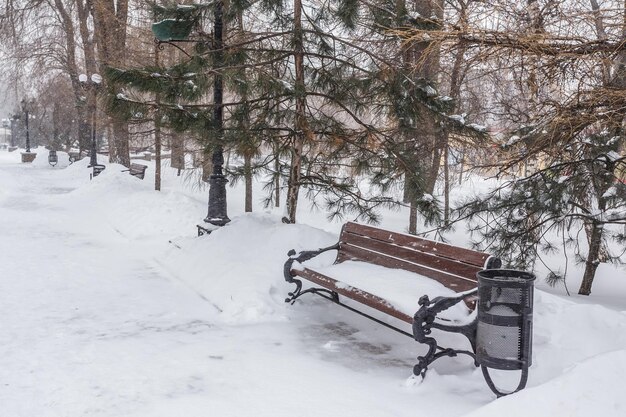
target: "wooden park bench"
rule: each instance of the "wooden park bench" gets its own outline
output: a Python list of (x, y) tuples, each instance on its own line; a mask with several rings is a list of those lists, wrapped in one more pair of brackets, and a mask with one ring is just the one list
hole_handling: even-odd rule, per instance
[(69, 161), (70, 165), (77, 161), (81, 159), (81, 155), (80, 152), (74, 151), (69, 151), (68, 153)]
[(143, 180), (144, 178), (147, 167), (146, 165), (131, 163), (129, 169), (121, 171), (123, 172), (127, 172), (128, 171), (131, 175)]
[(89, 167), (93, 168), (92, 174), (90, 174), (90, 179), (92, 179), (96, 177), (106, 169), (106, 167), (105, 165), (97, 164)]
[[(501, 260), (484, 253), (430, 240), (355, 223), (346, 223), (343, 228), (337, 244), (317, 250), (300, 252), (290, 251), (284, 267), (284, 275), (287, 282), (295, 284), (296, 288), (285, 301), (292, 303), (304, 294), (313, 293), (328, 299), (337, 304), (429, 346), (428, 354), (418, 357), (419, 362), (414, 368), (414, 374), (424, 376), (429, 364), (442, 356), (455, 356), (459, 353), (465, 353), (475, 358), (475, 340), (476, 322), (470, 323), (468, 318), (464, 323), (440, 322), (437, 314), (462, 301), (473, 308), (477, 292), (477, 272), (486, 269), (500, 268)], [(412, 272), (437, 281), (454, 292), (451, 297), (437, 297), (432, 300), (420, 291), (420, 284), (410, 288), (414, 293), (414, 304), (407, 308), (394, 303), (394, 292), (402, 291), (405, 298), (407, 287), (394, 288), (394, 281), (378, 287), (376, 293), (359, 287), (368, 287), (367, 282), (354, 276), (330, 276), (302, 263), (330, 250), (338, 251), (334, 265), (355, 261)], [(440, 348), (432, 337), (428, 337), (432, 328), (460, 333), (469, 338), (473, 352)], [(370, 313), (344, 303), (340, 297), (355, 301), (375, 311)], [(402, 329), (384, 316), (388, 316), (412, 326), (413, 334)], [(303, 291), (302, 279), (306, 280), (315, 285)], [(323, 267), (326, 271), (335, 267)], [(463, 313), (470, 317), (468, 309)]]

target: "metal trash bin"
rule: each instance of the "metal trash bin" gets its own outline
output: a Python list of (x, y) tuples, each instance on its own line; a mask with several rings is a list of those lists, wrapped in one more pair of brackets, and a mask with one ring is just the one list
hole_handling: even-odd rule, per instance
[(479, 271), (477, 275), (479, 300), (478, 305), (476, 343), (476, 360), (480, 365), (487, 383), (494, 393), (499, 396), (507, 395), (496, 387), (489, 373), (488, 368), (502, 370), (522, 370), (519, 386), (513, 392), (523, 389), (527, 382), (528, 370), (531, 364), (532, 344), (533, 286), (535, 275), (529, 272), (514, 270), (492, 269)]
[(51, 150), (49, 151), (48, 160), (49, 164), (53, 167), (58, 163), (58, 158), (56, 150)]

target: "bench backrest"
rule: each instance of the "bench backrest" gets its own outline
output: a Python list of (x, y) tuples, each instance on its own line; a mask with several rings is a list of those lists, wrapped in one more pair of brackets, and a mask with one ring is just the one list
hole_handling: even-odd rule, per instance
[(146, 165), (131, 163), (130, 165), (129, 174), (135, 177), (143, 180), (144, 178), (147, 167)]
[(146, 165), (131, 163), (130, 166), (130, 170), (134, 172), (144, 172), (147, 168), (147, 166)]
[(476, 272), (486, 268), (496, 268), (500, 266), (499, 259), (492, 257), (488, 254), (410, 235), (388, 231), (370, 226), (350, 222), (344, 225), (340, 237), (340, 248), (338, 252), (336, 264), (348, 260), (360, 260), (386, 267), (407, 270), (435, 279), (447, 287), (459, 292), (474, 289), (477, 285)]

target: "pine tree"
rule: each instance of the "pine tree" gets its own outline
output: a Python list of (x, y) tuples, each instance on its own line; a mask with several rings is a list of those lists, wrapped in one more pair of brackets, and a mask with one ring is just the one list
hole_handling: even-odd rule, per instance
[(395, 124), (395, 130), (386, 146), (397, 156), (397, 169), (390, 173), (394, 177), (402, 176), (403, 180), (404, 202), (410, 204), (409, 233), (416, 233), (418, 211), (425, 215), (427, 220), (439, 223), (439, 205), (432, 195), (438, 175), (442, 157), (446, 154), (448, 135), (453, 134), (458, 137), (463, 136), (482, 141), (485, 137), (485, 128), (474, 124), (466, 124), (463, 116), (456, 116), (451, 113), (458, 109), (457, 93), (454, 98), (438, 94), (440, 45), (427, 35), (417, 37), (405, 36), (406, 31), (418, 30), (422, 32), (441, 31), (443, 26), (443, 2), (426, 0), (408, 3), (403, 0), (388, 1), (366, 4), (350, 0), (342, 0), (338, 7), (338, 15), (348, 28), (365, 27), (382, 39), (387, 56), (392, 52), (386, 62), (398, 62), (398, 64), (387, 64), (386, 71), (393, 75), (387, 94), (383, 96), (389, 109), (386, 113), (387, 121)]
[[(449, 49), (463, 45), (483, 59), (483, 69), (490, 65), (499, 68), (497, 81), (505, 85), (492, 87), (504, 95), (492, 103), (492, 115), (498, 115), (499, 122), (512, 127), (514, 135), (504, 144), (507, 151), (491, 156), (496, 160), (485, 165), (504, 177), (516, 171), (518, 178), (504, 183), (491, 193), (461, 207), (459, 219), (469, 218), (476, 221), (473, 230), (481, 236), (483, 247), (489, 246), (516, 267), (528, 267), (543, 260), (541, 254), (562, 245), (574, 247), (577, 259), (585, 265), (583, 280), (578, 293), (589, 295), (598, 264), (604, 259), (619, 262), (619, 257), (603, 250), (603, 240), (613, 239), (623, 243), (623, 234), (619, 226), (626, 223), (620, 207), (624, 205), (621, 179), (624, 158), (620, 155), (624, 145), (623, 117), (626, 51), (623, 46), (623, 9), (601, 10), (594, 1), (591, 5), (595, 31), (581, 30), (580, 11), (552, 1), (544, 7), (535, 0), (529, 0), (526, 7), (500, 14), (490, 23), (480, 13), (462, 25), (450, 25), (434, 31), (417, 28), (406, 28), (402, 32), (417, 40), (427, 36)], [(497, 1), (483, 5), (482, 13), (499, 12), (506, 3)], [(566, 272), (555, 270), (550, 275), (550, 282), (557, 282)], [(527, 168), (539, 164), (538, 171)], [(588, 238), (579, 242), (579, 234)]]
[[(331, 29), (341, 22), (350, 30), (350, 8), (335, 8), (316, 2), (302, 4), (301, 15), (285, 1), (269, 0), (254, 5), (244, 2), (230, 2), (222, 14), (229, 33), (224, 48), (209, 43), (212, 37), (199, 32), (195, 52), (184, 62), (170, 68), (110, 69), (108, 75), (113, 81), (126, 86), (124, 91), (110, 98), (110, 104), (127, 117), (154, 112), (156, 106), (140, 94), (159, 92), (161, 103), (159, 107), (169, 126), (181, 131), (194, 130), (201, 133), (206, 147), (215, 149), (226, 148), (238, 151), (248, 160), (261, 149), (272, 154), (253, 167), (245, 163), (248, 178), (251, 170), (264, 168), (273, 171), (274, 180), (284, 165), (280, 157), (290, 152), (286, 222), (294, 222), (299, 189), (304, 188), (308, 196), (324, 204), (332, 217), (342, 217), (348, 214), (371, 221), (378, 221), (377, 207), (398, 205), (393, 190), (406, 173), (410, 175), (416, 187), (425, 191), (428, 175), (420, 170), (419, 148), (430, 147), (419, 136), (421, 121), (443, 125), (451, 131), (481, 135), (449, 114), (450, 100), (439, 95), (433, 81), (408, 77), (406, 68), (394, 65), (402, 41), (393, 30), (380, 30), (381, 25), (394, 21), (395, 14), (371, 10), (370, 29), (351, 31), (351, 38), (334, 35)], [(437, 220), (439, 208), (436, 201), (424, 192), (419, 192), (413, 202), (431, 222)], [(226, 104), (212, 107), (204, 101), (211, 89), (211, 80), (224, 79)], [(210, 20), (218, 1), (204, 7), (195, 6), (193, 17), (198, 23)], [(270, 33), (251, 21), (245, 32), (241, 22), (252, 16), (265, 16), (276, 30)], [(158, 18), (177, 18), (181, 8), (156, 7)], [(224, 108), (223, 124), (216, 124), (213, 111)], [(367, 47), (372, 41), (383, 45), (380, 51)], [(267, 191), (275, 192), (276, 182), (271, 180)]]
[[(578, 261), (585, 264), (584, 276), (579, 293), (588, 295), (599, 263), (599, 251), (603, 236), (624, 243), (624, 226), (626, 222), (626, 186), (619, 180), (626, 167), (626, 158), (617, 154), (617, 147), (622, 138), (606, 131), (591, 135), (582, 134), (562, 151), (547, 156), (546, 167), (526, 177), (506, 182), (480, 199), (468, 203), (460, 209), (471, 220), (476, 220), (471, 231), (480, 233), (482, 246), (494, 247), (495, 253), (513, 268), (532, 268), (535, 262), (540, 261), (543, 254), (553, 253), (561, 246), (565, 252), (568, 248), (574, 248)], [(586, 226), (591, 229), (591, 237), (586, 254), (578, 239)], [(609, 257), (611, 262), (619, 262), (619, 255)], [(552, 272), (552, 277), (563, 276), (563, 271)]]

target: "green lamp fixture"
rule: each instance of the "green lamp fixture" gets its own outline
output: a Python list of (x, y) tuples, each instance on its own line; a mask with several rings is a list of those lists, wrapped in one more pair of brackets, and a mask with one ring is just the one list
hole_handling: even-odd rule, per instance
[(189, 5), (179, 5), (175, 12), (175, 17), (171, 18), (166, 18), (158, 22), (152, 23), (152, 31), (154, 35), (158, 40), (163, 42), (176, 41), (182, 41), (187, 40), (191, 32), (198, 20), (198, 12), (197, 7)]

